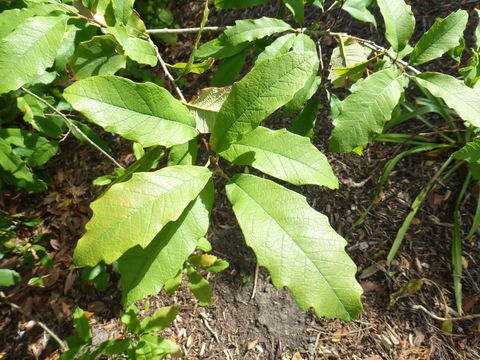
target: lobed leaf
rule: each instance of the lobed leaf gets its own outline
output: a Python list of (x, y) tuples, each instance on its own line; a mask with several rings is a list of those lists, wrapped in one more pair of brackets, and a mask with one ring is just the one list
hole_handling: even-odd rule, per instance
[(460, 39), (463, 35), (468, 19), (468, 13), (464, 10), (459, 10), (442, 19), (437, 19), (430, 29), (425, 33), (421, 37), (411, 53), (409, 61), (411, 65), (418, 65), (435, 59), (441, 56), (449, 50), (459, 45)]
[(250, 165), (268, 174), (296, 185), (313, 184), (328, 187), (332, 189), (338, 188), (338, 182), (326, 157), (306, 138), (292, 133), (285, 129), (273, 131), (260, 126), (246, 135), (238, 142), (234, 143), (225, 151), (219, 154), (224, 158), (238, 165)]
[(341, 102), (339, 114), (333, 114), (333, 123), (335, 127), (333, 131), (329, 146), (331, 151), (344, 152), (352, 151), (355, 147), (367, 145), (372, 135), (381, 133), (384, 125), (386, 121), (390, 120), (392, 112), (397, 105), (403, 93), (403, 76), (399, 73), (391, 69), (387, 69), (375, 73), (364, 80), (358, 83), (352, 93), (346, 99)]
[(303, 88), (313, 72), (314, 67), (318, 64), (318, 58), (310, 53), (292, 53), (287, 54), (263, 61), (257, 65), (240, 81), (234, 84), (231, 92), (219, 112), (210, 141), (213, 147), (219, 152), (226, 150), (230, 144), (237, 141), (245, 134), (256, 128), (263, 119), (290, 101), (299, 90)]
[(114, 185), (100, 198), (92, 203), (91, 207), (94, 213), (92, 218), (86, 227), (86, 233), (79, 241), (74, 254), (74, 262), (80, 266), (93, 266), (103, 260), (107, 263), (111, 263), (116, 260), (129, 249), (137, 245), (145, 248), (167, 223), (177, 220), (191, 201), (196, 198), (211, 177), (211, 172), (204, 167), (190, 166), (173, 166), (149, 173), (135, 173), (130, 180)]
[(310, 207), (304, 197), (268, 180), (259, 178), (252, 175), (241, 174), (234, 176), (227, 186), (226, 191), (247, 243), (255, 252), (259, 265), (266, 267), (270, 272), (274, 286), (278, 289), (287, 285), (302, 311), (312, 307), (318, 316), (335, 317), (348, 321), (356, 318), (362, 307), (360, 301), (361, 289), (355, 279), (356, 266), (344, 251), (346, 241), (331, 228), (326, 217)]
[(384, 19), (386, 29), (385, 36), (396, 52), (400, 52), (405, 48), (414, 32), (415, 26), (415, 18), (411, 9), (411, 6), (407, 5), (404, 0), (376, 0)]
[(443, 99), (447, 105), (456, 111), (461, 118), (469, 122), (475, 126), (480, 128), (480, 94), (473, 89), (470, 88), (461, 81), (451, 76), (444, 74), (432, 72), (426, 72), (416, 76), (416, 80), (418, 84), (426, 89), (435, 96)]
[(118, 134), (128, 139), (139, 143), (144, 147), (149, 147), (155, 145), (171, 146), (184, 143), (195, 137), (198, 133), (195, 127), (195, 120), (184, 105), (174, 98), (167, 90), (152, 83), (138, 84), (120, 77), (107, 75), (92, 77), (78, 81), (64, 90), (64, 98), (77, 110), (81, 112), (94, 123), (103, 127), (107, 130)]
[(65, 30), (68, 16), (37, 16), (29, 19), (15, 30), (0, 40), (0, 94), (15, 90), (33, 80), (38, 76), (44, 73), (47, 68), (53, 65), (60, 44)]

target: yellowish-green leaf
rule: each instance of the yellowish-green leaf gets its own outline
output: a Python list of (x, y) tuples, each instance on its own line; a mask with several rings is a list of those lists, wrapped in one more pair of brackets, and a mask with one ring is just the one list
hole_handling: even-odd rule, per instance
[(469, 122), (475, 126), (480, 128), (480, 94), (473, 89), (470, 88), (461, 81), (451, 76), (444, 74), (432, 72), (426, 72), (416, 76), (416, 80), (420, 86), (424, 87), (434, 95), (434, 96), (442, 98), (448, 106), (456, 111), (461, 118)]
[(462, 37), (468, 20), (468, 13), (464, 10), (459, 10), (442, 19), (437, 19), (430, 29), (422, 35), (412, 52), (409, 61), (411, 65), (418, 65), (435, 59), (441, 56), (449, 50), (459, 45), (461, 37)]
[(240, 81), (233, 85), (232, 90), (217, 116), (215, 127), (210, 140), (213, 147), (219, 152), (226, 150), (232, 143), (237, 141), (245, 134), (253, 130), (269, 115), (292, 99), (297, 92), (305, 86), (318, 62), (318, 58), (310, 53), (290, 53), (262, 61), (257, 65)]
[(302, 311), (313, 308), (318, 316), (348, 320), (356, 319), (362, 307), (360, 297), (362, 291), (355, 278), (356, 266), (346, 253), (344, 249), (346, 241), (332, 229), (326, 217), (309, 206), (304, 197), (269, 180), (259, 178), (251, 175), (242, 174), (234, 176), (227, 186), (227, 194), (247, 243), (254, 250), (259, 265), (266, 267), (270, 272), (275, 288), (288, 287)]
[(130, 180), (113, 186), (99, 199), (93, 202), (91, 206), (94, 216), (87, 225), (85, 234), (79, 241), (74, 253), (74, 260), (77, 265), (84, 266), (93, 266), (103, 260), (107, 263), (111, 263), (116, 260), (129, 249), (137, 245), (145, 248), (167, 223), (177, 220), (191, 201), (196, 198), (211, 177), (211, 172), (204, 167), (190, 166), (173, 166), (149, 173), (135, 173)]
[(384, 19), (386, 29), (385, 36), (396, 52), (402, 51), (408, 43), (412, 35), (415, 28), (415, 18), (411, 9), (411, 6), (407, 5), (404, 0), (376, 0)]
[(198, 133), (195, 127), (195, 120), (184, 105), (177, 100), (165, 89), (151, 83), (138, 84), (124, 78), (113, 76), (94, 76), (77, 82), (65, 89), (64, 98), (77, 110), (81, 112), (93, 122), (109, 131), (116, 133), (130, 140), (138, 142), (144, 147), (149, 147), (155, 145), (171, 146), (184, 143), (195, 137)]
[(292, 133), (285, 129), (273, 131), (260, 126), (246, 135), (238, 142), (232, 144), (229, 149), (221, 153), (222, 157), (238, 165), (250, 165), (268, 174), (296, 185), (311, 184), (329, 187), (333, 189), (338, 188), (338, 182), (325, 156), (311, 143), (309, 139)]
[(44, 73), (46, 69), (52, 65), (54, 61), (64, 33), (68, 16), (37, 16), (29, 19), (14, 31), (0, 40), (0, 94), (15, 90), (33, 80), (38, 76)]
[(375, 73), (364, 80), (356, 84), (352, 94), (342, 101), (340, 105), (339, 113), (333, 115), (333, 123), (335, 127), (332, 134), (329, 147), (331, 151), (344, 152), (349, 152), (359, 146), (365, 146), (369, 141), (372, 135), (381, 133), (384, 125), (386, 121), (390, 120), (393, 109), (397, 106), (403, 92), (403, 88), (404, 82), (401, 74), (391, 69), (387, 69)]

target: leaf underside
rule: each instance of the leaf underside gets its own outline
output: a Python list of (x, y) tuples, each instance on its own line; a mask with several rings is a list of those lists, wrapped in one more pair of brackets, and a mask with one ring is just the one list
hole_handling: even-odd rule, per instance
[(360, 301), (361, 289), (355, 280), (356, 266), (344, 251), (346, 241), (331, 228), (326, 217), (310, 207), (304, 197), (289, 190), (271, 181), (259, 178), (252, 175), (241, 174), (233, 177), (227, 187), (227, 195), (230, 201), (247, 243), (255, 252), (259, 265), (266, 267), (269, 271), (276, 289), (287, 285), (302, 311), (312, 307), (318, 316), (334, 317), (349, 321), (356, 318), (362, 307)]

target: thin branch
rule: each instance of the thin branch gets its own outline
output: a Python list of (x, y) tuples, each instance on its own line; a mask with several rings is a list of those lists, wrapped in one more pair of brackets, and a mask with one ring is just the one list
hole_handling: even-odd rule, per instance
[[(184, 34), (197, 33), (199, 32), (201, 28), (199, 27), (191, 27), (193, 28), (189, 28), (169, 29), (168, 28), (162, 29), (150, 29), (146, 30), (147, 34)], [(203, 27), (203, 31), (216, 32), (220, 32), (225, 30), (228, 28), (225, 26), (205, 26), (207, 27)]]
[[(327, 35), (327, 36), (344, 37), (349, 37), (361, 43), (372, 50), (382, 52), (387, 56), (399, 67), (410, 71), (417, 75), (422, 73), (420, 70), (410, 65), (405, 61), (394, 56), (388, 50), (372, 41), (350, 35), (346, 33), (333, 32), (329, 31), (317, 31), (319, 30), (312, 31), (305, 28), (290, 29), (290, 31), (299, 32), (303, 32), (318, 36)], [(146, 34), (183, 34), (196, 33), (200, 31), (201, 27), (195, 27), (191, 28), (167, 29), (148, 29)], [(203, 28), (203, 31), (220, 32), (228, 28), (224, 26), (210, 26)]]
[(12, 308), (18, 311), (24, 316), (32, 320), (36, 323), (44, 330), (59, 344), (62, 351), (63, 352), (67, 351), (68, 347), (66, 343), (57, 335), (45, 324), (31, 315), (27, 314), (21, 307), (7, 299), (7, 298), (3, 292), (0, 292), (0, 300), (11, 307)]
[(412, 308), (416, 310), (421, 310), (434, 319), (441, 321), (456, 321), (471, 320), (480, 318), (480, 314), (476, 314), (460, 316), (456, 317), (441, 317), (431, 312), (421, 305), (413, 305)]
[(250, 299), (251, 302), (255, 297), (257, 286), (258, 281), (259, 267), (258, 263), (257, 262), (255, 270), (254, 279), (253, 287)]
[(403, 68), (413, 72), (416, 75), (421, 74), (422, 72), (416, 68), (408, 64), (407, 62), (392, 55), (388, 50), (372, 41), (345, 34), (344, 35), (344, 36), (348, 36), (357, 41), (361, 43), (366, 47), (367, 47), (375, 51), (383, 52), (386, 55), (398, 66), (399, 63)]
[(153, 47), (154, 47), (156, 52), (157, 58), (165, 74), (170, 81), (177, 93), (180, 99), (185, 103), (187, 102), (181, 90), (176, 83), (175, 80), (172, 75), (169, 71), (166, 65), (166, 64), (160, 54), (158, 48), (153, 42), (150, 37), (148, 40)]
[(33, 97), (44, 104), (52, 110), (61, 117), (67, 124), (71, 128), (72, 128), (84, 138), (87, 142), (98, 150), (118, 167), (121, 168), (125, 168), (105, 151), (92, 141), (86, 134), (82, 132), (80, 128), (71, 121), (68, 117), (42, 98), (29, 90), (23, 87), (20, 88), (20, 89)]

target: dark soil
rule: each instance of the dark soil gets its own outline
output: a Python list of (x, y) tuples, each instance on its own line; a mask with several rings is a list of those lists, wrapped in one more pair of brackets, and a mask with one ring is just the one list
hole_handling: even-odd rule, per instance
[[(406, 359), (461, 359), (480, 360), (479, 321), (468, 320), (455, 322), (451, 333), (441, 331), (442, 323), (414, 306), (421, 305), (438, 316), (455, 316), (450, 255), (454, 200), (463, 179), (461, 174), (432, 193), (414, 221), (391, 269), (385, 267), (385, 258), (398, 229), (409, 211), (412, 200), (438, 169), (445, 157), (423, 154), (407, 157), (398, 164), (366, 220), (352, 232), (351, 226), (370, 203), (381, 169), (388, 160), (407, 147), (395, 144), (374, 143), (366, 149), (363, 156), (327, 153), (326, 148), (331, 129), (328, 110), (319, 113), (315, 144), (326, 153), (342, 185), (337, 192), (311, 186), (294, 188), (306, 196), (310, 205), (328, 216), (333, 227), (349, 241), (347, 249), (359, 268), (359, 279), (364, 289), (364, 309), (359, 320), (349, 323), (337, 320), (318, 319), (311, 311), (302, 313), (286, 289), (273, 289), (266, 269), (256, 267), (254, 254), (245, 244), (222, 190), (218, 195), (208, 236), (214, 247), (214, 254), (229, 261), (231, 266), (224, 272), (210, 276), (215, 301), (210, 307), (201, 308), (185, 286), (173, 296), (162, 294), (150, 297), (139, 304), (149, 303), (151, 311), (160, 306), (177, 305), (182, 309), (173, 326), (162, 334), (180, 344), (187, 359), (264, 359), (268, 360), (331, 359), (391, 360)], [(112, 172), (113, 168), (93, 150), (68, 138), (61, 146), (61, 152), (47, 167), (54, 181), (47, 194), (29, 195), (12, 188), (4, 192), (0, 205), (7, 212), (42, 216), (43, 222), (39, 232), (52, 232), (56, 237), (49, 244), (55, 265), (54, 271), (39, 268), (30, 276), (51, 275), (44, 289), (25, 286), (28, 276), (9, 293), (11, 301), (20, 305), (25, 313), (42, 320), (63, 337), (72, 334), (70, 319), (76, 305), (90, 311), (96, 343), (118, 336), (123, 328), (117, 319), (120, 293), (113, 274), (111, 288), (104, 294), (81, 284), (78, 270), (70, 269), (72, 252), (91, 214), (88, 205), (101, 190), (90, 185), (95, 177)], [(10, 359), (57, 359), (58, 354), (49, 342), (49, 337), (34, 322), (3, 304), (0, 308), (0, 350)], [(480, 257), (478, 234), (464, 244), (464, 299), (472, 304), (469, 313), (479, 312)], [(417, 20), (417, 39), (436, 19), (461, 7), (472, 11), (478, 1), (418, 1), (411, 1)], [(377, 33), (374, 28), (334, 12), (324, 21), (335, 26), (335, 30), (348, 32), (383, 43), (381, 23)], [(252, 10), (212, 11), (209, 25), (229, 25), (234, 19), (276, 15), (276, 7), (266, 5)], [(175, 5), (181, 27), (197, 26), (201, 15), (201, 3), (191, 1)], [(182, 36), (177, 47), (165, 53), (169, 61), (185, 61), (194, 38)], [(462, 215), (465, 229), (469, 228), (478, 197), (478, 186), (469, 189)], [(105, 134), (114, 149), (113, 154), (125, 164), (134, 161), (129, 145)], [(453, 73), (451, 60), (443, 59), (421, 68)], [(189, 78), (186, 94), (192, 97), (207, 80), (198, 76)], [(418, 291), (408, 293), (402, 290), (408, 283), (425, 278)], [(417, 124), (405, 130), (411, 133), (424, 130)], [(333, 49), (335, 43), (325, 44), (325, 57)], [(466, 41), (471, 45), (473, 40), (471, 23)], [(268, 121), (285, 122), (280, 113)], [(310, 11), (307, 19), (314, 20), (319, 13)]]

